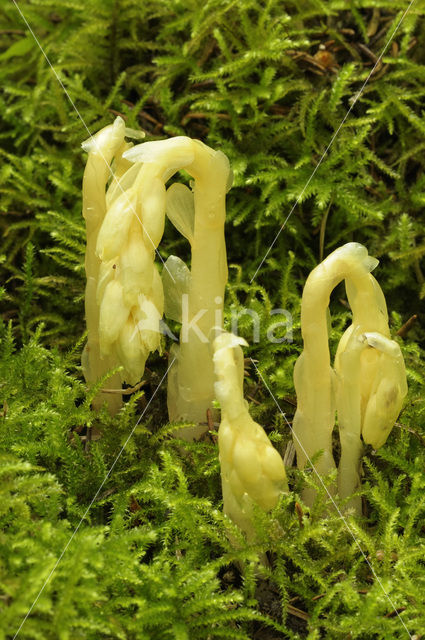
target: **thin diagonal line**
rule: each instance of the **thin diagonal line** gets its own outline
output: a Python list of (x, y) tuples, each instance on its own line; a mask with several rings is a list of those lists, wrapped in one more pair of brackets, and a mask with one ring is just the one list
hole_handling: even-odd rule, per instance
[(12, 639), (15, 640), (40, 597), (46, 586), (56, 570), (72, 541), (97, 498), (105, 483), (110, 476), (128, 443), (133, 435), (136, 428), (139, 424), (157, 393), (163, 381), (174, 363), (176, 358), (174, 358), (169, 365), (166, 371), (137, 421), (131, 431), (121, 449), (114, 460), (111, 466), (79, 522), (46, 579)]
[(372, 573), (392, 607), (411, 640), (413, 639), (405, 623), (401, 617), (394, 603), (384, 587), (381, 580), (370, 563), (347, 520), (338, 507), (333, 497), (326, 486), (307, 453), (303, 445), (300, 441), (286, 417), (286, 415), (282, 410), (277, 400), (260, 371), (256, 365), (254, 360), (251, 357), (250, 359), (255, 369), (284, 419), (288, 426), (294, 439), (295, 439), (305, 455), (308, 461), (320, 482), (324, 488), (333, 505), (343, 522), (346, 528), (352, 537), (361, 554), (366, 562)]
[[(16, 8), (30, 33), (43, 55), (74, 110), (81, 121), (88, 134), (90, 139), (93, 140), (93, 136), (74, 102), (48, 57), (34, 32), (28, 22), (22, 11), (15, 0), (11, 0)], [(144, 225), (137, 215), (133, 206), (127, 195), (127, 202), (133, 214), (141, 226), (160, 260), (172, 279), (175, 284), (175, 280), (172, 274), (169, 270)], [(126, 194), (121, 184), (116, 177), (99, 147), (98, 150), (99, 154), (104, 161), (112, 178), (112, 180), (116, 182), (122, 194)]]
[(374, 65), (363, 84), (360, 90), (356, 93), (346, 114), (336, 130), (314, 169), (304, 186), (291, 209), (266, 252), (250, 281), (252, 283), (263, 264), (276, 242), (278, 238), (288, 221), (320, 166), (351, 112), (364, 90), (375, 70), (380, 63), (385, 53), (415, 1), (411, 0), (407, 8), (404, 12), (392, 34), (381, 52)]

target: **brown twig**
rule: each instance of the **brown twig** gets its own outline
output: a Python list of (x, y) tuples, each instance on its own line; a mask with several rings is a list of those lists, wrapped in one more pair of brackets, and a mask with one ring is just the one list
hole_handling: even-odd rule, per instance
[(415, 314), (409, 318), (396, 333), (399, 337), (404, 338), (405, 338), (408, 333), (417, 320), (418, 318), (417, 314)]
[(309, 615), (308, 613), (297, 608), (289, 604), (287, 606), (288, 613), (289, 613), (294, 616), (303, 620), (308, 621), (309, 619)]
[(251, 396), (249, 395), (245, 396), (252, 402), (257, 405), (258, 405), (262, 404), (257, 400)]
[(21, 30), (13, 29), (2, 29), (4, 30), (0, 30), (0, 36), (3, 35), (25, 35), (25, 31)]
[(327, 594), (323, 593), (321, 594), (319, 594), (315, 596), (311, 599), (312, 601), (316, 601), (322, 598)]
[[(357, 43), (357, 46), (373, 63), (377, 63), (378, 59), (378, 58), (367, 46), (362, 43)], [(382, 66), (382, 62), (380, 62), (376, 70), (375, 71), (379, 70)]]
[(283, 461), (284, 465), (286, 468), (290, 468), (293, 466), (296, 452), (295, 447), (292, 441), (288, 441), (283, 457)]
[(157, 128), (162, 129), (164, 125), (150, 114), (143, 110), (141, 110), (138, 115), (140, 118), (140, 116), (144, 118), (150, 122), (156, 125)]
[(108, 389), (104, 388), (100, 389), (101, 394), (102, 393), (117, 394), (126, 395), (130, 395), (135, 392), (139, 390), (143, 385), (147, 384), (147, 380), (143, 380), (136, 385), (132, 387), (129, 387), (125, 389)]
[(287, 396), (284, 396), (283, 398), (284, 402), (291, 405), (292, 406), (297, 407), (297, 404), (296, 399), (291, 398)]
[(394, 426), (403, 430), (407, 431), (413, 435), (425, 446), (425, 439), (418, 433), (413, 429), (412, 428), (405, 425), (399, 424), (401, 423), (396, 422)]
[(127, 116), (121, 112), (111, 108), (109, 108), (108, 111), (114, 115), (123, 118), (123, 120), (126, 120), (127, 118)]
[(385, 618), (392, 618), (406, 610), (407, 607), (404, 606), (397, 609), (395, 609), (391, 611), (385, 615)]
[(229, 120), (231, 119), (229, 115), (225, 113), (220, 113), (198, 112), (187, 112), (181, 120), (181, 125), (185, 124), (188, 120), (193, 119), (206, 119), (210, 118), (214, 116), (220, 119), (225, 120)]
[(304, 527), (303, 521), (303, 517), (304, 513), (301, 506), (298, 502), (295, 502), (295, 509), (299, 522), (300, 529)]
[(213, 430), (214, 428), (214, 423), (211, 409), (209, 407), (206, 412), (207, 422), (208, 428), (209, 430)]

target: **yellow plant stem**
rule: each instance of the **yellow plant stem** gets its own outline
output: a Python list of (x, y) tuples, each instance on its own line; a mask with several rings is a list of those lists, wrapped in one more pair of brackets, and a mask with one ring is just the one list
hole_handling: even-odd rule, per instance
[[(225, 210), (225, 196), (228, 185), (230, 169), (227, 157), (221, 151), (215, 151), (199, 141), (179, 136), (168, 140), (148, 142), (134, 147), (125, 153), (124, 157), (133, 162), (155, 163), (163, 166), (162, 181), (166, 182), (178, 171), (183, 169), (194, 178), (194, 194), (182, 185), (172, 185), (167, 193), (170, 201), (179, 209), (177, 218), (172, 221), (191, 242), (192, 261), (187, 294), (180, 303), (182, 324), (179, 347), (173, 346), (170, 353), (171, 362), (175, 360), (168, 379), (168, 408), (170, 420), (195, 422), (198, 426), (182, 429), (177, 435), (189, 440), (200, 436), (207, 428), (201, 424), (207, 422), (207, 410), (211, 408), (214, 397), (214, 376), (209, 343), (214, 334), (213, 327), (222, 325), (224, 289), (227, 279), (227, 267), (224, 234)], [(177, 280), (170, 272), (166, 299), (176, 293)], [(194, 207), (194, 225), (192, 230), (191, 216)], [(180, 200), (182, 190), (184, 195), (182, 204)], [(169, 264), (168, 260), (165, 266), (167, 272)]]
[[(335, 388), (336, 382), (330, 360), (327, 317), (330, 294), (337, 284), (348, 277), (360, 291), (366, 285), (370, 270), (376, 266), (377, 261), (369, 257), (365, 248), (357, 243), (348, 243), (331, 254), (311, 272), (304, 287), (301, 310), (301, 329), (305, 348), (295, 364), (294, 379), (297, 396), (297, 409), (293, 423), (294, 443), (297, 453), (297, 464), (301, 470), (317, 453), (321, 454), (314, 464), (317, 472), (321, 477), (326, 476), (336, 468), (332, 452), (332, 435), (335, 419)], [(315, 499), (315, 491), (306, 488), (302, 498), (310, 506)], [(337, 492), (334, 484), (330, 489), (331, 493)]]
[[(85, 301), (85, 313), (88, 338), (82, 356), (82, 366), (84, 375), (87, 382), (94, 383), (117, 365), (110, 358), (101, 358), (99, 342), (99, 308), (96, 301), (96, 296), (101, 262), (95, 252), (98, 233), (106, 213), (106, 203), (105, 188), (111, 172), (110, 165), (115, 155), (119, 153), (124, 144), (125, 126), (121, 119), (117, 119), (113, 124), (101, 130), (86, 143), (84, 147), (89, 153), (83, 179), (83, 214), (86, 224), (86, 235), (87, 241), (85, 259), (86, 280)], [(106, 394), (100, 392), (93, 401), (93, 407), (97, 409), (106, 403), (111, 414), (115, 414), (122, 405), (122, 397), (118, 394)], [(115, 389), (121, 387), (121, 382), (119, 374), (115, 374), (102, 384), (105, 389)]]
[(218, 436), (224, 511), (247, 535), (249, 540), (256, 538), (253, 522), (253, 504), (266, 511), (275, 507), (281, 494), (288, 491), (285, 469), (281, 456), (272, 445), (263, 428), (252, 419), (248, 410), (248, 406), (243, 396), (243, 353), (240, 345), (247, 345), (244, 340), (228, 333), (223, 333), (214, 339), (214, 361), (216, 378), (215, 393), (221, 407), (221, 421)]
[[(226, 188), (229, 172), (229, 164), (225, 155), (220, 152), (216, 152), (194, 140), (195, 157), (193, 164), (185, 169), (195, 178), (194, 193), (195, 217), (193, 239), (191, 247), (191, 276), (187, 301), (187, 314), (183, 303), (182, 324), (175, 376), (175, 388), (169, 387), (169, 405), (170, 420), (185, 420), (199, 423), (206, 422), (207, 410), (211, 409), (214, 398), (214, 372), (209, 341), (215, 336), (211, 331), (215, 326), (222, 327), (224, 291), (227, 278), (227, 265), (224, 233)], [(183, 429), (178, 435), (187, 439), (199, 437), (205, 430), (205, 425)]]

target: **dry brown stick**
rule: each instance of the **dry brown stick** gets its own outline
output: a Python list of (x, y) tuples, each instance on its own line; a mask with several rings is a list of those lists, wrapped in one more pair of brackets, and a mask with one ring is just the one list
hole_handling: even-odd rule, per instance
[(124, 389), (105, 389), (103, 388), (99, 391), (102, 393), (118, 394), (125, 395), (129, 395), (135, 392), (141, 388), (141, 387), (147, 383), (146, 379), (141, 381), (136, 385), (135, 386)]
[(157, 127), (162, 129), (164, 125), (150, 114), (147, 112), (143, 110), (141, 110), (137, 116), (141, 116), (150, 122), (156, 125)]
[(391, 611), (385, 615), (385, 618), (391, 618), (397, 615), (397, 616), (401, 613), (406, 610), (407, 607), (403, 606), (404, 607), (400, 607)]
[[(375, 63), (378, 61), (378, 57), (365, 45), (362, 43), (357, 43), (357, 47)], [(380, 63), (379, 68), (383, 65)]]
[(418, 317), (417, 314), (415, 314), (409, 318), (395, 334), (404, 339), (416, 321)]
[(249, 395), (245, 396), (255, 404), (258, 405), (262, 404), (260, 402), (251, 396)]
[(298, 518), (300, 528), (302, 528), (304, 527), (303, 518), (304, 513), (303, 512), (301, 505), (297, 502), (295, 502), (295, 511)]
[(207, 419), (207, 423), (209, 430), (213, 430), (214, 428), (214, 423), (211, 409), (209, 407), (206, 412)]
[(0, 35), (25, 35), (25, 31), (21, 30), (13, 29), (2, 29), (4, 30), (0, 30)]
[(412, 428), (405, 425), (399, 424), (401, 423), (396, 422), (394, 426), (403, 430), (407, 431), (413, 435), (424, 445), (425, 445), (425, 439), (418, 433), (413, 429)]
[(289, 604), (287, 606), (288, 612), (292, 615), (304, 620), (307, 621), (309, 620), (309, 614)]
[(127, 120), (127, 116), (121, 112), (111, 108), (109, 108), (108, 111), (114, 115), (117, 116), (121, 117), (123, 120)]
[(185, 124), (188, 120), (193, 119), (205, 119), (210, 118), (214, 116), (220, 119), (227, 120), (231, 119), (229, 115), (225, 113), (220, 113), (198, 112), (187, 112), (181, 120), (181, 124)]

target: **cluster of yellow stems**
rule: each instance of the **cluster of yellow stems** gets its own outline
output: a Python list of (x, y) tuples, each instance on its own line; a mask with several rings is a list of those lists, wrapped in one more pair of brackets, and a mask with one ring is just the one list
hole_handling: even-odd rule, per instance
[[(87, 232), (86, 271), (87, 279), (85, 303), (88, 337), (81, 362), (86, 380), (91, 383), (105, 377), (104, 390), (94, 399), (95, 408), (106, 402), (111, 413), (118, 412), (123, 398), (107, 391), (120, 388), (123, 381), (133, 386), (142, 378), (149, 353), (160, 348), (162, 314), (181, 323), (180, 343), (171, 347), (168, 380), (168, 414), (171, 422), (190, 422), (194, 426), (183, 428), (176, 434), (185, 439), (198, 438), (206, 429), (206, 417), (216, 399), (220, 403), (219, 452), (225, 513), (249, 535), (253, 537), (252, 513), (254, 504), (267, 511), (276, 505), (281, 494), (288, 491), (284, 464), (261, 426), (251, 419), (243, 391), (243, 346), (245, 341), (222, 330), (222, 316), (227, 267), (224, 233), (226, 193), (232, 178), (227, 156), (185, 136), (134, 145), (125, 139), (143, 136), (126, 128), (121, 117), (82, 145), (88, 156), (83, 185), (83, 210)], [(301, 321), (304, 349), (295, 366), (294, 378), (298, 404), (293, 424), (293, 435), (299, 469), (314, 462), (315, 471), (323, 478), (335, 469), (332, 436), (337, 412), (341, 449), (336, 485), (329, 488), (332, 495), (338, 493), (356, 513), (360, 512), (359, 497), (354, 495), (360, 484), (360, 464), (364, 442), (377, 448), (383, 445), (398, 415), (407, 391), (404, 364), (399, 345), (391, 339), (384, 294), (370, 272), (378, 264), (360, 244), (350, 243), (336, 250), (310, 273), (302, 296)], [(328, 343), (328, 307), (331, 291), (344, 279), (353, 317), (352, 324), (342, 336), (332, 367)], [(164, 231), (165, 215), (191, 244), (191, 269), (175, 256), (168, 257), (160, 276), (154, 259)], [(190, 188), (180, 183), (166, 184), (173, 175), (183, 169), (193, 180)], [(302, 498), (309, 505), (314, 499), (314, 491), (306, 490)], [(119, 373), (108, 378), (108, 372), (119, 367)]]

